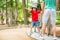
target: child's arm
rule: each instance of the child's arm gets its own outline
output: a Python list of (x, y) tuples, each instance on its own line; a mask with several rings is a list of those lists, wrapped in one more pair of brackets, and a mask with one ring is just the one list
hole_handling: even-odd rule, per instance
[(32, 10), (26, 7), (25, 8), (26, 10), (30, 11)]
[(41, 11), (39, 9), (38, 11), (38, 15), (40, 15)]

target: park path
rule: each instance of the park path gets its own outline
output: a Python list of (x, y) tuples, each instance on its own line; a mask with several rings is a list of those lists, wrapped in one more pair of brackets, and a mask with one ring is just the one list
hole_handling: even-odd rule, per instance
[[(0, 29), (0, 40), (37, 40), (31, 37), (27, 36), (26, 31), (27, 28), (23, 27), (22, 28), (18, 27), (16, 28), (4, 26), (5, 27), (1, 26), (0, 27), (1, 31)], [(46, 34), (45, 38), (46, 36), (45, 40), (54, 40), (52, 38), (54, 37), (50, 36), (48, 37)], [(59, 36), (57, 40), (60, 40), (60, 38)], [(39, 40), (41, 40), (40, 38)]]
[[(36, 39), (34, 39), (34, 37), (32, 38), (32, 37), (30, 37), (26, 34), (26, 28), (6, 29), (5, 30), (2, 30), (0, 31), (0, 40), (36, 40)], [(47, 35), (45, 35), (45, 40), (53, 40), (53, 37), (52, 36), (49, 36), (49, 37)], [(59, 36), (57, 40), (60, 40), (60, 37)], [(42, 39), (39, 39), (39, 40), (42, 40)], [(37, 38), (37, 37), (35, 36)], [(33, 34), (34, 35), (34, 34)], [(36, 34), (35, 35), (36, 35)]]
[(34, 39), (28, 36), (27, 36), (25, 32), (26, 28), (22, 28), (18, 29), (19, 28), (15, 29), (11, 29), (1, 30), (0, 33), (0, 40), (34, 40)]

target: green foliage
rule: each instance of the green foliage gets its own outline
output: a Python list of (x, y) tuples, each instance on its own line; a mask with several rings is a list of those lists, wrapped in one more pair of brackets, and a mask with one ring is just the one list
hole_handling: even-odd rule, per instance
[[(22, 2), (21, 2), (18, 0), (18, 5), (17, 3), (18, 9), (18, 18), (17, 18), (19, 23), (23, 23), (24, 21), (23, 13), (24, 15), (22, 7)], [(16, 5), (15, 0), (8, 0), (7, 3), (9, 10), (12, 6), (14, 12), (16, 9)], [(6, 10), (6, 0), (0, 0), (0, 9)], [(28, 8), (32, 8), (32, 7), (34, 3), (29, 1), (29, 0), (28, 1), (27, 3), (26, 1), (26, 6), (27, 4)], [(59, 24), (60, 22), (60, 14), (57, 14), (56, 19), (57, 17), (56, 23)], [(29, 19), (30, 15), (30, 12), (27, 11), (27, 16)], [(58, 10), (60, 10), (60, 0), (59, 1), (59, 6)], [(6, 17), (5, 14), (4, 17)], [(16, 14), (15, 12), (14, 14)], [(1, 18), (0, 17), (0, 19), (1, 19)]]
[(60, 24), (60, 13), (57, 13), (56, 16), (56, 24)]
[(22, 10), (22, 3), (20, 1), (18, 4), (18, 10)]
[(59, 1), (59, 6), (58, 10), (60, 10), (60, 0)]

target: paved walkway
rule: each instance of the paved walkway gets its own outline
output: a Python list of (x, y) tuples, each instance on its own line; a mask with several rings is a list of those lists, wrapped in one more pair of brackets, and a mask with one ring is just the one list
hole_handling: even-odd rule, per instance
[[(39, 34), (35, 33), (30, 36), (34, 38), (37, 40), (42, 40), (41, 36), (36, 36)], [(45, 35), (44, 38), (46, 40), (54, 40), (53, 37), (54, 36), (49, 36)], [(60, 37), (57, 37), (57, 40), (60, 40)]]
[[(36, 36), (37, 34), (33, 34), (31, 35), (32, 37), (27, 36), (27, 34), (26, 34), (26, 28), (6, 29), (6, 30), (2, 30), (0, 31), (0, 40), (36, 40), (37, 36)], [(53, 37), (52, 36), (49, 36), (49, 37), (48, 36), (45, 36), (46, 37), (45, 40), (54, 40), (52, 39)], [(36, 38), (33, 37), (34, 35)], [(60, 40), (60, 38), (57, 39)], [(38, 39), (41, 40), (41, 39)], [(32, 37), (33, 37), (33, 38)], [(34, 39), (33, 39), (34, 38)]]
[(0, 40), (36, 40), (32, 38), (27, 36), (25, 32), (26, 28), (21, 28), (19, 29), (11, 29), (1, 30), (0, 33)]
[[(36, 32), (31, 31), (33, 32), (31, 36), (31, 37), (36, 39), (37, 40), (42, 40), (41, 36), (42, 35)], [(51, 35), (47, 36), (49, 35), (45, 34), (44, 37), (45, 40), (53, 40), (53, 36)], [(29, 33), (29, 27), (27, 30), (27, 33)], [(57, 37), (57, 40), (60, 40), (60, 37)]]

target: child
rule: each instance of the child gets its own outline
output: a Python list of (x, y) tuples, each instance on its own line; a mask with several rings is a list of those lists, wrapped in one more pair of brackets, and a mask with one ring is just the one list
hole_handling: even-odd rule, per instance
[[(32, 25), (31, 29), (30, 29), (30, 35), (32, 34), (32, 29), (34, 27), (34, 32), (36, 32), (36, 27), (38, 29), (38, 32), (40, 33), (40, 28), (39, 28), (39, 20), (38, 20), (38, 17), (40, 13), (40, 10), (37, 10), (37, 6), (33, 6), (32, 9), (28, 9), (30, 12), (32, 17), (32, 22), (31, 22), (31, 25)], [(27, 8), (26, 9), (27, 9)]]

